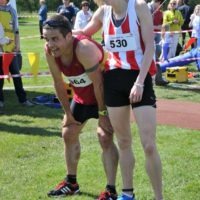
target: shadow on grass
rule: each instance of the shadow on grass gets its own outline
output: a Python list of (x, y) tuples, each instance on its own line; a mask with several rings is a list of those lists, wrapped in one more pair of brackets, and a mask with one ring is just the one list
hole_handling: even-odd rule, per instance
[(95, 195), (92, 193), (84, 191), (82, 191), (77, 195), (81, 196), (90, 197), (94, 199), (97, 199), (98, 197), (98, 195)]
[(157, 86), (154, 88), (158, 89), (157, 92), (157, 97), (160, 96), (165, 99), (175, 99), (180, 98), (191, 101), (191, 97), (193, 102), (199, 102), (200, 86), (200, 84), (184, 83), (169, 83), (168, 85), (164, 86)]
[(46, 128), (30, 127), (32, 128), (25, 126), (27, 125), (23, 126), (20, 126), (8, 124), (0, 123), (1, 131), (1, 132), (5, 131), (5, 132), (17, 134), (22, 135), (29, 135), (34, 136), (32, 135), (49, 136), (59, 136), (59, 138), (61, 134), (59, 129), (56, 128), (52, 130), (47, 130)]
[(190, 82), (186, 83), (171, 83), (165, 86), (163, 86), (163, 88), (166, 87), (168, 89), (174, 90), (178, 90), (191, 91), (195, 93), (199, 93), (200, 91), (200, 85), (198, 84), (194, 84)]
[[(46, 106), (42, 105), (35, 105), (31, 107), (25, 107), (18, 103), (18, 100), (13, 90), (5, 90), (4, 93), (5, 100), (3, 114), (0, 115), (0, 129), (3, 133), (3, 131), (10, 133), (21, 134), (31, 135), (54, 136), (59, 136), (60, 138), (60, 129), (59, 127), (55, 127), (54, 124), (53, 120), (60, 120), (60, 124), (62, 119), (63, 113), (63, 111), (60, 107), (59, 109)], [(27, 96), (30, 100), (35, 97), (42, 95), (48, 95), (48, 93), (37, 92), (33, 91), (27, 91)], [(45, 128), (39, 127), (37, 127), (37, 124), (42, 125), (41, 123), (44, 123)], [(47, 125), (45, 124), (46, 120), (48, 120)], [(49, 124), (51, 125), (47, 128), (48, 123)], [(51, 122), (52, 119), (52, 124)]]
[[(62, 116), (63, 112), (63, 110), (61, 109), (53, 108), (43, 105), (36, 105), (29, 107), (24, 106), (18, 103), (18, 100), (13, 90), (8, 90), (4, 91), (5, 100), (4, 113), (3, 115), (6, 116), (16, 115), (27, 116), (42, 118), (59, 118)], [(45, 93), (32, 91), (27, 91), (27, 96), (30, 101), (31, 101), (32, 98), (43, 95), (49, 95), (49, 93)]]

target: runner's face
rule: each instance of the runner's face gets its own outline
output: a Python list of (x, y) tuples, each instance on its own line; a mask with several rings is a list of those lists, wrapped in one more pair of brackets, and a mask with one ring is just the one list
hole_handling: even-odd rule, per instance
[(63, 55), (67, 51), (65, 50), (69, 50), (69, 46), (71, 38), (71, 33), (68, 33), (65, 38), (61, 33), (60, 33), (58, 29), (43, 29), (43, 31), (44, 39), (46, 40), (46, 44), (49, 48), (50, 49), (53, 56), (55, 57), (59, 57)]

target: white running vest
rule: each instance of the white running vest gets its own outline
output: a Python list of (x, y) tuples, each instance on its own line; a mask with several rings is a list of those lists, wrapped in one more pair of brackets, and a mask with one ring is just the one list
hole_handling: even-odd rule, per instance
[(103, 30), (105, 46), (105, 50), (109, 52), (107, 60), (105, 64), (105, 69), (106, 71), (118, 68), (126, 69), (130, 70), (131, 69), (139, 69), (143, 58), (143, 54), (144, 46), (141, 38), (140, 27), (136, 13), (135, 8), (135, 0), (129, 0), (128, 4), (127, 13), (122, 23), (119, 27), (115, 27), (112, 18), (112, 7), (105, 5), (104, 7), (103, 26)]

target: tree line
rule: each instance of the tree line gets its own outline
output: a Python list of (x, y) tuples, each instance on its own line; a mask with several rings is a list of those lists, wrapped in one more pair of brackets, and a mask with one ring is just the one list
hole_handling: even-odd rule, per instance
[[(18, 13), (23, 12), (27, 12), (31, 13), (33, 12), (37, 12), (39, 8), (39, 0), (25, 0), (27, 1), (21, 0), (16, 0)], [(62, 0), (46, 0), (46, 3), (49, 11), (56, 11), (56, 10), (59, 5), (63, 4)], [(97, 7), (93, 0), (88, 0), (88, 1), (90, 4), (90, 8), (93, 10), (95, 10)], [(72, 2), (79, 8), (80, 8), (81, 2), (83, 0), (74, 0), (70, 1)]]
[[(39, 8), (39, 0), (25, 0), (27, 1), (21, 0), (16, 0), (17, 4), (17, 8), (19, 13), (22, 12), (27, 12), (31, 13), (33, 12), (37, 12)], [(50, 11), (56, 11), (57, 7), (62, 4), (62, 0), (46, 0), (49, 12)], [(94, 2), (93, 0), (88, 0), (90, 3), (90, 7), (93, 11), (96, 10), (97, 6)], [(193, 7), (199, 3), (199, 0), (189, 0), (189, 5), (191, 5)], [(79, 8), (80, 8), (81, 2), (83, 0), (70, 0)], [(169, 2), (169, 0), (166, 0), (166, 1), (163, 6), (163, 10), (167, 10), (166, 9)], [(145, 0), (149, 2), (151, 0)]]

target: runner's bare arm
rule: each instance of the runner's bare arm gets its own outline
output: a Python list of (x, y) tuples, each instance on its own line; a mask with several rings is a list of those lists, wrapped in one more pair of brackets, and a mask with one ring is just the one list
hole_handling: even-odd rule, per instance
[(149, 68), (153, 59), (154, 53), (154, 39), (153, 26), (153, 22), (152, 17), (148, 8), (147, 5), (144, 0), (136, 0), (136, 10), (140, 25), (141, 29), (142, 39), (144, 43), (145, 48), (144, 55), (141, 66), (139, 75), (136, 82), (139, 84), (143, 84), (144, 82), (144, 80), (149, 70)]
[(104, 103), (103, 86), (103, 80), (101, 68), (99, 64), (99, 62), (102, 58), (102, 53), (96, 45), (92, 42), (86, 39), (79, 42), (79, 43), (76, 49), (76, 53), (77, 57), (80, 62), (84, 67), (89, 77), (93, 83), (95, 95), (96, 97), (99, 109), (100, 110), (105, 110), (106, 108)]
[(89, 77), (93, 84), (95, 96), (98, 104), (98, 107), (99, 111), (103, 111), (104, 112), (99, 112), (99, 120), (98, 124), (101, 129), (105, 131), (105, 133), (109, 134), (113, 134), (113, 129), (110, 122), (109, 118), (107, 114), (101, 114), (103, 113), (107, 113), (106, 108), (106, 106), (104, 100), (103, 81), (102, 70), (100, 64), (99, 66), (99, 62), (102, 58), (102, 53), (96, 45), (92, 42), (86, 39), (87, 40), (82, 40), (78, 45), (76, 51), (77, 58), (84, 67)]
[(102, 26), (103, 11), (103, 7), (101, 7), (97, 9), (93, 15), (90, 21), (84, 29), (78, 30), (72, 30), (73, 34), (83, 34), (88, 36), (92, 36), (94, 34), (98, 31), (99, 31)]
[(69, 100), (68, 100), (66, 88), (65, 83), (63, 79), (62, 74), (57, 65), (55, 61), (55, 58), (51, 55), (50, 54), (47, 50), (44, 51), (46, 52), (45, 54), (46, 58), (50, 71), (51, 72), (54, 83), (55, 90), (58, 98), (60, 102), (61, 103), (65, 113), (69, 118), (72, 116), (70, 108)]

